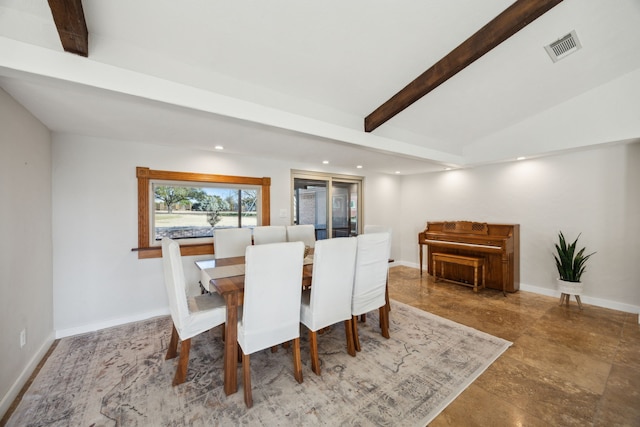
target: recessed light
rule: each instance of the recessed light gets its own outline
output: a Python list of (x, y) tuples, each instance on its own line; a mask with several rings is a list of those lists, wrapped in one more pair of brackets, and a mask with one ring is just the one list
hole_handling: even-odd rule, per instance
[(325, 160), (321, 163), (325, 164), (329, 164), (329, 161), (327, 160)]
[(521, 161), (519, 160), (524, 160), (527, 158), (522, 156), (521, 157), (517, 157), (516, 160)]
[(220, 145), (216, 145), (214, 148), (217, 150), (223, 150), (224, 148), (224, 147)]
[(452, 170), (452, 168), (451, 167), (447, 167), (443, 170), (448, 171)]
[(395, 171), (395, 174), (400, 174), (400, 171)]
[(357, 165), (356, 168), (361, 169), (364, 167), (361, 165)]

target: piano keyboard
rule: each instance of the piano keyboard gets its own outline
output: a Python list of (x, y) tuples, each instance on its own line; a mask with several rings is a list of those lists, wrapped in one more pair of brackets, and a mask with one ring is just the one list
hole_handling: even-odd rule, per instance
[(434, 240), (425, 240), (424, 243), (427, 244), (432, 244), (440, 246), (451, 246), (470, 247), (477, 248), (490, 249), (499, 251), (503, 250), (501, 246), (493, 245), (485, 245), (469, 243), (463, 243), (450, 241)]

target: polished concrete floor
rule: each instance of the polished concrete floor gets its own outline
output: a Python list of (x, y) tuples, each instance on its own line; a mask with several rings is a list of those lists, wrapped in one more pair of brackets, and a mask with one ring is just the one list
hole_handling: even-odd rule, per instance
[(559, 299), (522, 291), (504, 296), (500, 291), (485, 289), (474, 295), (472, 288), (440, 281), (436, 284), (426, 272), (421, 279), (418, 269), (394, 266), (390, 270), (389, 293), (391, 298), (513, 342), (512, 346), (431, 423), (431, 427), (460, 426), (640, 426), (640, 328), (637, 315), (584, 304), (580, 311), (573, 296), (569, 307), (559, 305)]

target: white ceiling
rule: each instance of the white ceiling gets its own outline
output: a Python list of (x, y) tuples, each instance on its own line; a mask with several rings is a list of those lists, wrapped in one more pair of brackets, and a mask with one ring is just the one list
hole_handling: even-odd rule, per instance
[[(217, 144), (225, 145), (225, 152), (300, 161), (330, 160), (332, 166), (344, 172), (356, 172), (356, 163), (371, 171), (407, 174), (440, 170), (446, 165), (466, 166), (512, 159), (514, 153), (531, 156), (620, 141), (614, 121), (595, 139), (566, 143), (557, 128), (538, 125), (545, 114), (562, 115), (565, 110), (579, 118), (597, 114), (585, 100), (602, 92), (615, 93), (617, 105), (638, 105), (637, 86), (620, 92), (621, 78), (640, 69), (640, 0), (566, 0), (373, 132), (363, 132), (363, 118), (509, 6), (513, 1), (441, 0), (406, 1), (364, 0), (309, 2), (276, 0), (233, 2), (214, 0), (171, 1), (167, 0), (84, 0), (83, 5), (89, 33), (89, 58), (63, 52), (46, 0), (0, 0), (0, 86), (55, 132), (210, 149)], [(575, 29), (584, 48), (554, 64), (543, 47)], [(640, 137), (637, 127), (621, 136), (626, 140)], [(533, 138), (531, 126), (538, 124)]]

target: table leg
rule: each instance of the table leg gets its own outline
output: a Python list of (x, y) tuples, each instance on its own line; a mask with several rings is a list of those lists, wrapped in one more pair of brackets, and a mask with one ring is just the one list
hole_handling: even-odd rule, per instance
[(225, 296), (227, 311), (227, 317), (225, 326), (224, 369), (224, 389), (226, 396), (237, 392), (237, 359), (238, 355), (237, 344), (237, 321), (238, 296), (237, 292), (233, 292)]

